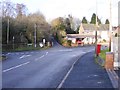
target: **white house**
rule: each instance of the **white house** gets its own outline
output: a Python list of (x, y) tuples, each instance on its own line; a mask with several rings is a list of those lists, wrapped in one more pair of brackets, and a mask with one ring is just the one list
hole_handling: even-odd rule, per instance
[(103, 41), (109, 41), (109, 25), (107, 24), (100, 24), (97, 28), (95, 24), (83, 24), (81, 23), (79, 30), (79, 34), (82, 35), (91, 35), (95, 36), (96, 29), (97, 31), (97, 35), (101, 37), (98, 38), (98, 42), (105, 40)]
[(109, 25), (107, 24), (102, 24), (97, 27), (96, 26), (95, 24), (82, 24), (82, 22), (79, 28), (79, 34), (67, 34), (67, 37), (70, 41), (71, 39), (74, 44), (76, 39), (77, 41), (79, 39), (83, 41), (85, 43), (83, 44), (88, 44), (95, 43), (95, 35), (97, 29), (97, 37), (98, 41), (97, 39), (98, 43), (104, 41), (108, 42), (109, 40)]

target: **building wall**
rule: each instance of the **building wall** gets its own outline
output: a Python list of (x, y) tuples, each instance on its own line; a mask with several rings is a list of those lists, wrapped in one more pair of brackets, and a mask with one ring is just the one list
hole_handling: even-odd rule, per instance
[(71, 42), (75, 44), (76, 42), (76, 38), (69, 38), (67, 39), (73, 41)]
[(79, 34), (83, 34), (84, 33), (84, 29), (81, 23), (79, 30)]
[(113, 37), (113, 45), (112, 49), (113, 47), (114, 57), (114, 66), (117, 67), (119, 66), (120, 68), (120, 46), (119, 48), (120, 42), (119, 43), (120, 37), (119, 38), (117, 37)]
[(108, 31), (101, 31), (101, 39), (103, 40), (104, 39), (108, 41), (109, 39)]

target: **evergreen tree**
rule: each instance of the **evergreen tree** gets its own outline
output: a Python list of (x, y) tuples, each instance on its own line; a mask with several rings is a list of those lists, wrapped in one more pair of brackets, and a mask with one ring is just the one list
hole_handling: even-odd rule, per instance
[(96, 14), (94, 12), (91, 19), (91, 23), (90, 21), (91, 24), (96, 24)]
[(88, 22), (86, 18), (87, 17), (83, 17), (82, 22), (83, 24), (87, 24)]
[[(91, 22), (89, 23), (93, 24), (96, 24), (96, 14), (94, 12), (91, 18)], [(98, 24), (101, 24), (101, 21), (98, 17), (97, 15), (97, 20)]]
[(105, 24), (109, 24), (109, 20), (107, 19), (106, 18)]

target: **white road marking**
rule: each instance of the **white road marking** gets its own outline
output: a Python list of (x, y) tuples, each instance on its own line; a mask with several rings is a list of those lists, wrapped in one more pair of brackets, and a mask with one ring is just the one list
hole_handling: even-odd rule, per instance
[(96, 83), (101, 84), (103, 82), (98, 82)]
[(94, 77), (97, 77), (99, 75), (94, 75)]
[(40, 57), (35, 59), (35, 61), (37, 61), (45, 56), (43, 55)]
[(10, 68), (2, 71), (2, 72), (6, 72), (17, 68), (25, 65), (31, 62), (27, 62), (22, 64), (21, 64)]
[(10, 53), (5, 54), (8, 55), (12, 53)]
[(46, 52), (46, 56), (48, 53), (49, 52)]
[(73, 57), (76, 57), (78, 55), (73, 55)]
[(75, 64), (79, 59), (74, 62), (69, 70), (61, 82), (58, 86), (56, 90), (59, 90), (62, 86), (69, 75), (73, 69)]
[(20, 59), (31, 56), (32, 55), (24, 55), (20, 57)]

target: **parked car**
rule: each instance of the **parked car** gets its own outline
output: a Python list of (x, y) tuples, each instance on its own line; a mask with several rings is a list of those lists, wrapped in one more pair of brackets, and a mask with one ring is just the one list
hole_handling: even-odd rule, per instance
[(77, 40), (77, 44), (82, 45), (84, 45), (84, 42), (81, 40)]

